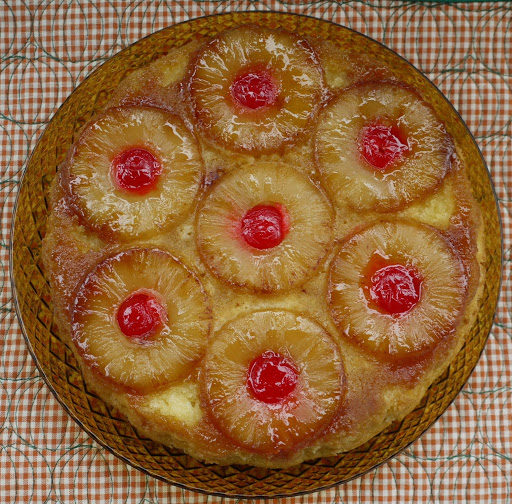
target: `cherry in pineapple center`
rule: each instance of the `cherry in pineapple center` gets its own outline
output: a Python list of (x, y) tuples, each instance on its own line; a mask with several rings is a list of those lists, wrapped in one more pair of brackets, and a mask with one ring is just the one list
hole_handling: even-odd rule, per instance
[(230, 88), (230, 91), (234, 102), (240, 104), (248, 109), (255, 110), (270, 106), (275, 104), (277, 100), (279, 92), (279, 88), (276, 80), (268, 70), (255, 68), (244, 72), (236, 76)]
[(242, 219), (241, 226), (241, 232), (243, 237), (247, 244), (259, 250), (268, 249), (278, 246), (282, 242), (289, 230), (289, 218), (288, 213), (283, 205), (278, 205), (266, 204), (264, 205), (257, 205), (247, 211)]
[(285, 357), (270, 350), (265, 352), (254, 360), (249, 367), (247, 378), (247, 386), (251, 394), (257, 399), (265, 403), (270, 404), (278, 403), (286, 399), (294, 390), (297, 384), (298, 378), (298, 372), (293, 362)]
[(139, 342), (147, 342), (158, 331), (167, 320), (167, 315), (166, 310), (162, 304), (153, 293), (140, 290), (133, 293), (122, 302), (117, 311), (117, 322), (123, 334), (130, 339)]
[(359, 144), (359, 150), (364, 159), (377, 170), (381, 171), (385, 171), (395, 163), (400, 161), (409, 149), (406, 137), (397, 125), (387, 125), (380, 122), (373, 122), (363, 127), (360, 137)]
[(376, 253), (371, 259), (364, 280), (363, 288), (370, 307), (376, 309), (380, 312), (396, 316), (406, 313), (416, 306), (421, 299), (423, 279), (421, 275), (417, 269), (410, 265), (405, 265), (385, 260)]
[(139, 147), (125, 149), (116, 156), (112, 162), (111, 171), (114, 182), (118, 189), (123, 191), (140, 195), (145, 195), (155, 188), (162, 170), (162, 165), (155, 155), (147, 149)]

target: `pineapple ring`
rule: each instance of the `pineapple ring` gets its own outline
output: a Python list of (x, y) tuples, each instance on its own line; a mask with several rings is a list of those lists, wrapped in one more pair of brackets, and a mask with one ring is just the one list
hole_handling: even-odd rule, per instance
[[(198, 278), (169, 253), (156, 249), (140, 249), (136, 248), (118, 253), (104, 260), (93, 269), (79, 288), (72, 314), (72, 338), (80, 354), (89, 367), (113, 383), (136, 392), (144, 392), (177, 380), (189, 373), (192, 367), (204, 354), (210, 327), (211, 314), (208, 299)], [(161, 302), (166, 315), (156, 333), (149, 340), (138, 341), (123, 334), (115, 316), (122, 303), (133, 293), (142, 290), (155, 294)]]
[[(379, 221), (349, 236), (342, 244), (331, 266), (329, 285), (329, 300), (332, 317), (340, 333), (374, 355), (385, 359), (397, 361), (411, 357), (419, 357), (434, 349), (441, 342), (453, 335), (465, 307), (468, 280), (462, 263), (447, 240), (434, 228), (424, 224), (399, 221)], [(365, 293), (365, 276), (372, 259), (377, 255), (389, 264), (398, 264), (417, 272), (422, 281), (419, 300), (411, 303), (411, 308), (395, 314), (382, 312), (375, 308)]]
[[(245, 313), (226, 324), (210, 339), (203, 365), (204, 376), (202, 392), (215, 421), (224, 432), (247, 449), (275, 455), (286, 451), (290, 451), (314, 438), (332, 419), (340, 407), (346, 388), (346, 381), (343, 363), (338, 346), (325, 329), (312, 319), (286, 310), (270, 310)], [(296, 386), (282, 401), (269, 403), (257, 399), (251, 392), (247, 382), (251, 362), (270, 350), (294, 364), (298, 374)]]
[[(283, 163), (261, 161), (230, 172), (221, 178), (201, 203), (196, 224), (198, 245), (201, 256), (213, 273), (228, 284), (251, 289), (260, 292), (282, 291), (301, 284), (314, 272), (332, 245), (333, 223), (333, 211), (327, 197), (302, 173)], [(242, 236), (241, 223), (248, 211), (259, 205), (269, 203), (282, 207), (289, 218), (289, 229), (281, 243), (271, 248), (260, 250), (249, 245)]]
[[(453, 149), (453, 145), (442, 124), (428, 105), (414, 92), (400, 85), (388, 83), (377, 85), (372, 83), (356, 86), (343, 92), (326, 107), (319, 120), (316, 138), (316, 157), (318, 168), (326, 182), (326, 186), (337, 202), (347, 202), (353, 209), (384, 211), (396, 210), (432, 193), (441, 182), (448, 170)], [(399, 129), (405, 136), (406, 151), (384, 170), (373, 167), (360, 151), (361, 137), (365, 127), (374, 123)]]
[[(140, 107), (122, 107), (109, 109), (87, 127), (78, 141), (69, 164), (68, 173), (72, 202), (85, 222), (90, 228), (108, 238), (113, 236), (124, 241), (132, 240), (164, 231), (181, 220), (192, 207), (201, 183), (203, 172), (202, 160), (195, 140), (180, 118), (163, 110)], [(136, 147), (145, 149), (159, 161), (162, 171), (154, 188), (146, 194), (138, 194), (121, 190), (112, 173), (113, 162), (124, 150)]]
[[(245, 27), (224, 32), (208, 44), (198, 55), (192, 68), (189, 86), (193, 109), (199, 124), (209, 137), (229, 149), (257, 153), (273, 151), (292, 141), (306, 129), (318, 110), (325, 94), (325, 87), (323, 71), (313, 50), (306, 41), (290, 33), (257, 27)], [(271, 103), (260, 108), (252, 109), (238, 102), (233, 95), (233, 86), (237, 84), (237, 78), (255, 69), (256, 73), (265, 75), (264, 83), (267, 88), (273, 83)]]

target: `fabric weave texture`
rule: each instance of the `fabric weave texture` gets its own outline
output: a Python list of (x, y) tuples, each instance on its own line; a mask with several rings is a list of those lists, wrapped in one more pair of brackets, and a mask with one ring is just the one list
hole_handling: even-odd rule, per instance
[(60, 406), (39, 374), (28, 351), (15, 315), (9, 278), (9, 243), (14, 204), (23, 170), (38, 139), (62, 102), (95, 68), (129, 44), (160, 29), (195, 17), (230, 11), (272, 10), (304, 14), (346, 25), (387, 45), (412, 63), (437, 85), (459, 112), (476, 139), (490, 170), (500, 205), (504, 239), (503, 283), (496, 321), (479, 364), (461, 393), (437, 423), (406, 451), (369, 474), (338, 487), (303, 496), (274, 500), (283, 504), (314, 503), (477, 503), (512, 504), (512, 29), (512, 10), (508, 2), (400, 2), (393, 0), (357, 1), (157, 0), (72, 0), (0, 0), (0, 91), (3, 98), (0, 108), (0, 260), (2, 264), (0, 298), (0, 437), (0, 501), (7, 503), (69, 503), (114, 504), (237, 502), (183, 490), (150, 477), (123, 463), (89, 438)]

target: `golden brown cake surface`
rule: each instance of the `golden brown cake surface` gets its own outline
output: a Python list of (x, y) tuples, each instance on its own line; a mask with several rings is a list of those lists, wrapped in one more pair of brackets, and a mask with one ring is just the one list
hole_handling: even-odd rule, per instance
[(412, 410), (461, 347), (477, 313), (484, 251), (480, 214), (453, 141), (425, 98), (398, 80), (390, 68), (328, 42), (303, 38), (288, 32), (243, 26), (174, 50), (123, 80), (105, 109), (85, 126), (54, 180), (44, 254), (59, 331), (74, 350), (88, 382), (104, 400), (120, 409), (143, 434), (209, 462), (284, 467), (312, 458), (328, 456), (357, 447)]

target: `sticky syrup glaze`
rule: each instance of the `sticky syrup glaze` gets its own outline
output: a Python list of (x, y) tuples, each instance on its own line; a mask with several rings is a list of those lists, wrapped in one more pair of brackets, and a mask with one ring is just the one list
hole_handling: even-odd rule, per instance
[[(458, 342), (446, 337), (431, 354), (405, 360), (398, 366), (369, 358), (357, 348), (342, 348), (349, 387), (337, 416), (317, 440), (306, 440), (285, 458), (273, 461), (281, 466), (301, 455), (302, 450), (316, 457), (311, 450), (332, 440), (343, 448), (343, 438), (348, 439), (365, 429), (371, 434), (382, 429), (386, 415), (397, 414), (389, 406), (385, 394), (404, 396), (404, 403), (396, 405), (396, 411), (403, 411), (405, 401), (415, 402), (424, 392), (423, 382), (433, 379), (440, 371), (436, 361), (446, 362), (446, 355), (452, 353)], [(51, 265), (50, 272), (62, 335), (70, 333), (65, 321), (77, 287), (83, 279), (84, 273), (118, 248), (118, 244), (105, 242), (90, 231), (78, 226), (76, 209), (63, 188), (55, 191), (48, 243), (53, 249), (52, 258), (45, 261)], [(209, 276), (198, 255), (193, 237), (194, 219), (190, 215), (179, 228), (168, 231), (160, 237), (143, 238), (142, 245), (166, 247), (196, 268), (207, 293), (215, 302), (212, 310), (223, 322), (252, 307), (267, 308), (275, 303), (297, 309), (306, 306), (331, 334), (336, 335), (336, 329), (318, 301), (326, 292), (326, 267), (321, 268), (316, 278), (310, 280), (297, 292), (271, 296), (254, 293), (227, 292), (226, 285)], [(136, 425), (144, 426), (152, 436), (187, 450), (216, 459), (232, 461), (240, 462), (239, 453), (251, 463), (263, 464), (272, 463), (272, 457), (248, 452), (218, 430), (203, 400), (198, 396), (202, 412), (201, 421), (192, 429), (175, 420), (150, 413), (142, 407), (147, 395), (117, 390), (112, 384), (93, 372), (92, 384), (105, 398), (128, 410)], [(157, 105), (174, 111), (186, 119), (189, 126), (195, 120), (182, 97), (187, 94), (187, 80), (190, 75), (189, 60), (192, 49), (180, 49), (178, 53), (172, 53), (166, 62), (152, 65), (151, 75), (141, 73), (120, 87), (113, 98), (112, 105)], [(454, 215), (443, 235), (458, 250), (466, 271), (470, 296), (477, 290), (479, 269), (475, 258), (477, 217), (462, 166), (454, 170), (455, 206)], [(206, 174), (223, 174), (250, 160), (251, 156), (216, 145), (199, 137), (206, 164)], [(359, 63), (342, 78), (340, 87), (348, 87), (362, 80), (372, 79), (371, 65), (366, 62)], [(320, 58), (316, 63), (329, 67), (328, 84), (333, 90), (337, 85), (338, 64), (331, 64), (336, 58), (330, 59), (330, 49), (316, 51)], [(312, 148), (304, 143), (303, 152), (293, 158), (297, 165), (314, 166)], [(202, 379), (197, 366), (182, 380), (199, 384)], [(338, 215), (337, 229), (351, 230), (350, 217)], [(362, 217), (354, 215), (353, 223), (360, 223)], [(332, 260), (332, 253), (325, 261), (326, 266)], [(378, 217), (370, 212), (368, 219)], [(174, 67), (168, 62), (179, 61)], [(61, 170), (65, 177), (65, 163)], [(390, 79), (386, 68), (385, 77)]]

